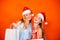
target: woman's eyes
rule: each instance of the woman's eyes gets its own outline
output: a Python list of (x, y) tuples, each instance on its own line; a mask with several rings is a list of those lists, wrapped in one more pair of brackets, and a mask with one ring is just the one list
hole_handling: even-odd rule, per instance
[(27, 14), (24, 16), (31, 16), (31, 14)]
[(24, 15), (27, 16), (29, 15)]
[(29, 16), (29, 14), (24, 15), (27, 16)]
[(26, 14), (26, 16), (27, 16), (27, 15)]

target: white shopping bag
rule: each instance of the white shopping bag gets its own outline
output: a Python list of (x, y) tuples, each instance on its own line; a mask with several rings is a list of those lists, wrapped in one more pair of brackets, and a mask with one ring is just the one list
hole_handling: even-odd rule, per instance
[(17, 36), (16, 29), (6, 29), (5, 38), (5, 40), (17, 40)]
[(30, 39), (33, 40), (45, 40), (42, 38), (40, 39)]
[(17, 29), (12, 28), (14, 29), (10, 28), (7, 28), (9, 29), (6, 29), (5, 36), (5, 40), (19, 40), (19, 30)]
[(35, 39), (38, 40), (45, 40), (43, 38), (41, 39)]

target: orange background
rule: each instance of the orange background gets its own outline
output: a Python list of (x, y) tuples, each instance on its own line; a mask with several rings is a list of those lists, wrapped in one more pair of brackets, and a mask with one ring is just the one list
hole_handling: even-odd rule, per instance
[(16, 22), (18, 20), (22, 18), (22, 11), (25, 6), (29, 7), (35, 15), (36, 13), (41, 12), (46, 12), (46, 16), (48, 23), (47, 27), (46, 25), (45, 28), (45, 29), (47, 40), (60, 40), (59, 37), (60, 39), (60, 30), (59, 32), (60, 28), (59, 30), (60, 26), (59, 28), (60, 24), (59, 22), (60, 22), (59, 20), (60, 16), (59, 17), (60, 13), (59, 15), (60, 12), (59, 7), (60, 9), (59, 3), (60, 5), (60, 1), (58, 0), (0, 0), (0, 40), (4, 40), (5, 29), (8, 28), (9, 28), (9, 27), (12, 22)]

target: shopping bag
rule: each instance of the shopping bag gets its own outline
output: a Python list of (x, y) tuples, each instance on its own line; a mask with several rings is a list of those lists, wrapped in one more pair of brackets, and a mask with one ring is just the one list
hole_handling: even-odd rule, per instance
[(10, 28), (7, 28), (5, 34), (5, 40), (19, 40), (19, 30), (17, 29), (15, 29), (10, 26)]
[(29, 40), (44, 40), (44, 38), (39, 38), (41, 39), (26, 39)]
[(5, 40), (17, 40), (17, 38), (16, 29), (6, 29), (5, 38)]

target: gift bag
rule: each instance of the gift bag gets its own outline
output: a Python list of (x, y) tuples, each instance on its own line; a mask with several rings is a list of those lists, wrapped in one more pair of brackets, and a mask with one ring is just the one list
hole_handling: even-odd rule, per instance
[(45, 40), (43, 39), (27, 39), (30, 40)]
[(17, 29), (15, 29), (10, 26), (10, 28), (7, 28), (5, 34), (5, 40), (19, 40), (19, 30)]

